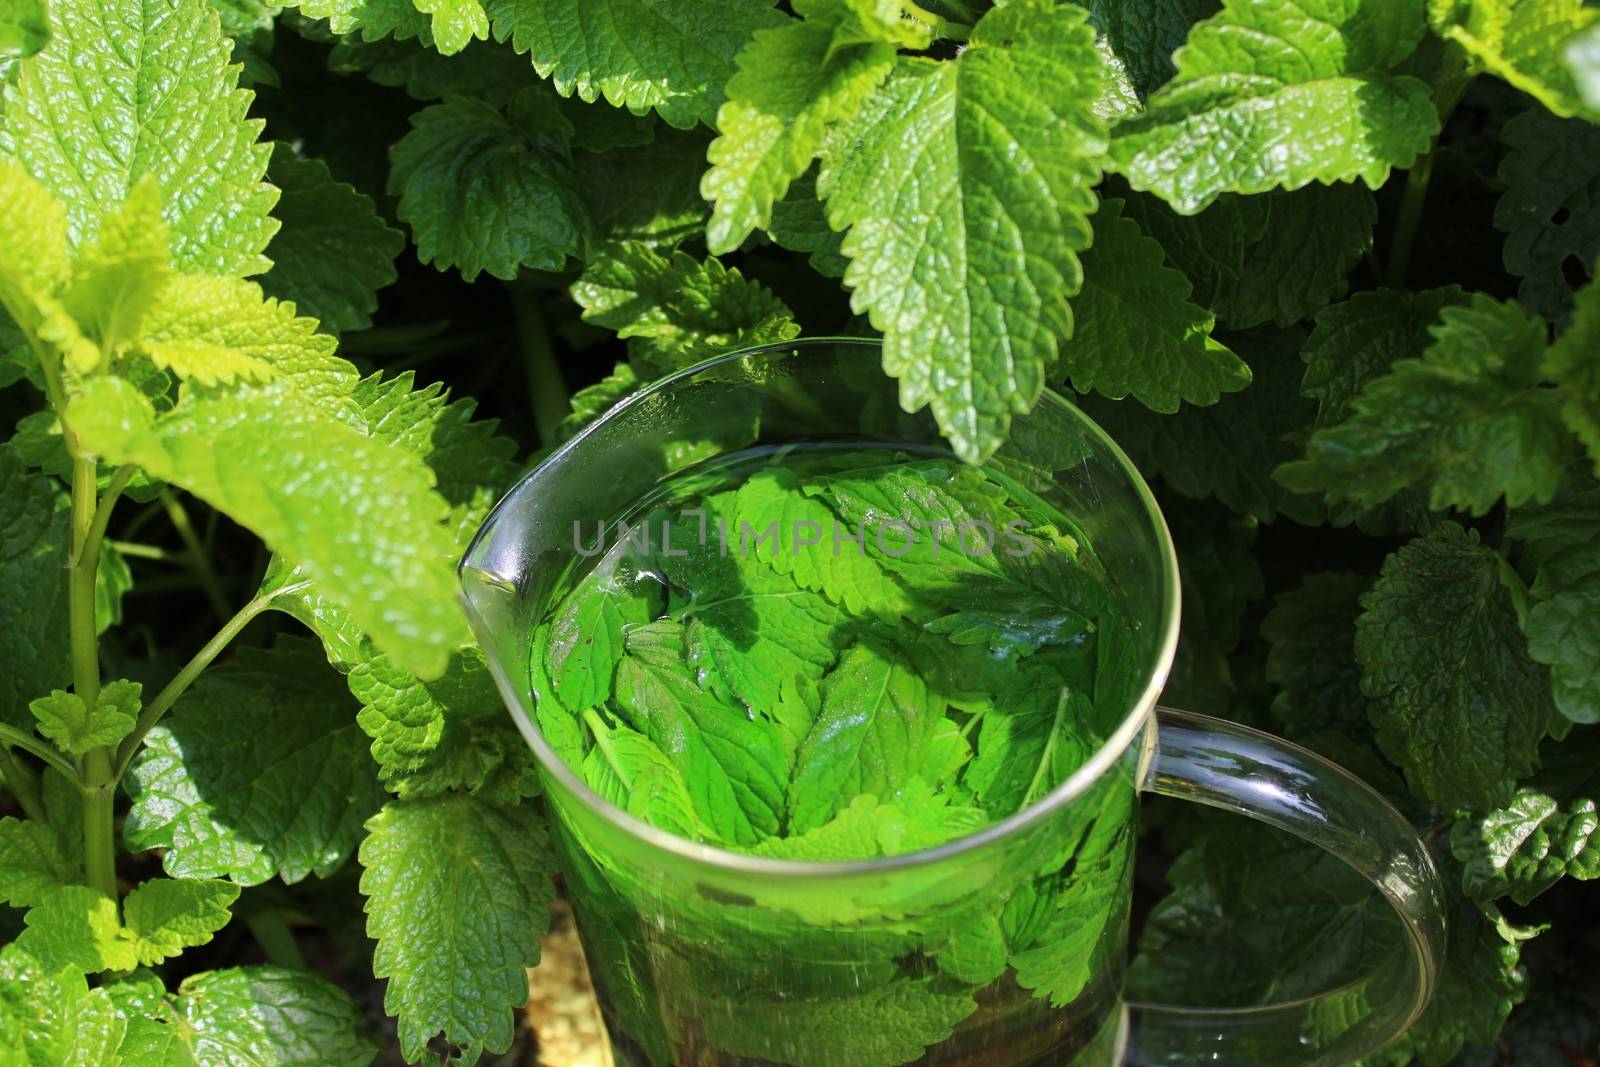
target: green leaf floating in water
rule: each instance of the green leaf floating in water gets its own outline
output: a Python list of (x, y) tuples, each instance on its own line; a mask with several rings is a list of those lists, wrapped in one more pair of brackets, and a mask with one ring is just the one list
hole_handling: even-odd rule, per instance
[(758, 454), (686, 477), (610, 533), (609, 551), (556, 599), (535, 638), (531, 679), (545, 736), (591, 787), (627, 812), (671, 832), (766, 855), (843, 859), (914, 850), (957, 837), (1033, 803), (1080, 766), (1105, 734), (1094, 688), (1099, 663), (1117, 650), (1098, 647), (1102, 619), (1114, 613), (1095, 559), (1066, 517), (1003, 477), (945, 459), (882, 449), (803, 448), (774, 457)]

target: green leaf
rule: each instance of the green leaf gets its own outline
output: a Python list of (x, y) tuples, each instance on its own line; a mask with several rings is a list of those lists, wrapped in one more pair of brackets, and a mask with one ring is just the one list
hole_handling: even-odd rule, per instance
[(412, 0), (418, 11), (430, 17), (430, 29), (434, 47), (444, 55), (452, 55), (459, 52), (474, 40), (487, 40), (489, 33), (488, 16), (479, 0)]
[(559, 444), (571, 439), (581, 430), (640, 387), (640, 380), (630, 364), (618, 362), (610, 374), (594, 384), (578, 390), (571, 397), (572, 410), (557, 427), (554, 436), (555, 442)]
[(1581, 99), (1589, 115), (1600, 113), (1600, 26), (1591, 23), (1588, 28), (1567, 39), (1563, 51), (1563, 57)]
[(11, 160), (0, 161), (0, 204), (5, 210), (0, 213), (0, 236), (5, 237), (0, 249), (0, 277), (5, 277), (5, 286), (0, 291), (17, 322), (32, 329), (33, 323), (24, 314), (33, 294), (51, 294), (66, 284), (69, 276), (68, 224), (65, 209), (49, 189)]
[(715, 835), (707, 828), (696, 811), (682, 768), (647, 736), (624, 726), (609, 727), (592, 709), (584, 712), (584, 721), (596, 742), (582, 762), (583, 781), (605, 800), (641, 820), (692, 840), (713, 840)]
[(368, 42), (352, 35), (342, 38), (333, 47), (328, 60), (329, 69), (339, 74), (360, 73), (381, 85), (399, 87), (415, 100), (437, 101), (449, 96), (474, 96), (498, 107), (507, 104), (521, 90), (537, 83), (537, 76), (525, 59), (509, 48), (492, 42), (474, 43), (450, 57), (417, 41), (390, 39)]
[(159, 186), (172, 239), (173, 265), (179, 269), (233, 275), (260, 273), (270, 266), (262, 254), (277, 225), (269, 216), (277, 192), (262, 181), (271, 149), (257, 141), (263, 122), (246, 117), (252, 94), (236, 88), (239, 69), (230, 65), (231, 43), (222, 35), (217, 14), (205, 0), (90, 0), (51, 5), (53, 35), (48, 46), (25, 65), (14, 91), (8, 93), (0, 148), (43, 181), (67, 208), (72, 242), (80, 246), (94, 237), (105, 206), (127, 200), (142, 180), (153, 179)]
[(1447, 954), (1440, 971), (1441, 980), (1426, 1010), (1404, 1035), (1381, 1052), (1383, 1067), (1404, 1067), (1419, 1060), (1426, 1067), (1446, 1067), (1468, 1043), (1486, 1048), (1493, 1046), (1512, 1009), (1526, 998), (1529, 976), (1519, 965), (1523, 942), (1538, 931), (1514, 928), (1497, 914), (1465, 902), (1455, 907), (1447, 919), (1449, 931)]
[(1177, 73), (1172, 58), (1174, 52), (1184, 43), (1193, 24), (1198, 20), (1215, 14), (1219, 6), (1218, 0), (1142, 0), (1134, 4), (1120, 0), (1074, 0), (1089, 11), (1090, 22), (1101, 36), (1109, 55), (1112, 79), (1125, 81), (1140, 103)]
[(621, 568), (604, 579), (593, 578), (584, 584), (581, 594), (568, 597), (549, 620), (550, 628), (545, 660), (556, 696), (568, 707), (581, 710), (601, 704), (611, 696), (614, 670), (624, 653), (624, 633), (628, 628), (650, 623), (653, 619), (648, 600), (632, 575)]
[(1373, 192), (1360, 184), (1312, 185), (1289, 192), (1275, 190), (1263, 196), (1222, 195), (1197, 215), (1180, 215), (1156, 196), (1134, 193), (1127, 201), (1127, 211), (1162, 247), (1170, 261), (1194, 285), (1194, 302), (1213, 311), (1223, 324), (1242, 329), (1270, 322), (1285, 327), (1314, 313), (1345, 292), (1351, 271), (1371, 248), (1378, 211)]
[[(1082, 9), (1035, 0), (1021, 0), (985, 14), (958, 60), (902, 59), (873, 99), (828, 142), (819, 182), (833, 229), (851, 229), (843, 244), (853, 308), (884, 333), (884, 368), (900, 380), (900, 404), (910, 412), (929, 405), (955, 451), (968, 461), (987, 457), (1001, 444), (1013, 415), (1032, 409), (1073, 326), (1066, 302), (1083, 284), (1078, 254), (1088, 247), (1106, 133), (1092, 109), (1100, 86), (1101, 62)], [(1028, 181), (1017, 181), (1018, 159), (1029, 160)], [(905, 225), (919, 219), (919, 232), (908, 240)]]
[(936, 792), (920, 778), (913, 777), (890, 799), (881, 800), (871, 793), (856, 796), (829, 821), (802, 834), (767, 839), (752, 849), (753, 854), (777, 858), (820, 862), (861, 859), (901, 854), (929, 848), (979, 830), (991, 821), (981, 808), (952, 803), (952, 792)]
[(403, 798), (425, 797), (452, 790), (463, 790), (509, 804), (538, 790), (529, 750), (508, 715), (482, 654), (473, 646), (452, 653), (442, 677), (425, 682), (398, 667), (388, 656), (363, 654), (349, 669), (348, 686), (363, 706), (356, 720), (371, 740), (371, 752), (385, 786)]
[(1261, 626), (1261, 635), (1270, 643), (1265, 665), (1266, 679), (1279, 689), (1272, 702), (1273, 717), (1284, 726), (1287, 736), (1296, 737), (1330, 724), (1343, 727), (1359, 735), (1364, 734), (1369, 712), (1361, 688), (1361, 669), (1355, 658), (1354, 644), (1360, 597), (1371, 584), (1366, 576), (1350, 573), (1307, 573), (1299, 587), (1280, 594)]
[(905, 659), (894, 651), (863, 642), (843, 652), (837, 667), (821, 682), (822, 707), (799, 750), (789, 790), (789, 833), (802, 834), (824, 824), (853, 797), (865, 793), (889, 798), (922, 770), (937, 726), (942, 721), (943, 703)]
[(139, 885), (123, 902), (124, 922), (118, 922), (116, 901), (87, 886), (71, 885), (57, 889), (23, 916), (27, 928), (15, 942), (50, 968), (73, 966), (81, 972), (130, 969), (142, 965), (153, 965), (187, 948), (205, 944), (230, 920), (230, 907), (237, 898), (240, 888), (230, 882), (156, 878)]
[(1489, 1048), (1482, 1046), (1466, 1049), (1458, 1061), (1465, 1067), (1493, 1067), (1491, 1056), (1506, 1055), (1513, 1064), (1537, 1064), (1543, 1058), (1554, 1067), (1579, 1067), (1566, 1058), (1567, 1050), (1593, 1050), (1600, 1038), (1591, 1004), (1595, 1002), (1598, 980), (1579, 947), (1569, 937), (1541, 937), (1525, 947), (1519, 960), (1516, 995), (1519, 1000)]
[[(303, 569), (275, 558), (262, 589), (274, 595), (273, 606), (295, 616), (317, 634), (331, 663), (349, 674), (348, 684), (363, 706), (357, 721), (370, 737), (386, 786), (404, 796), (425, 796), (449, 789), (465, 789), (510, 801), (535, 790), (531, 758), (464, 626), (445, 644), (448, 658), (444, 674), (426, 681), (406, 669), (401, 661), (372, 646), (363, 623), (325, 594), (315, 580), (301, 588), (307, 577)], [(408, 373), (385, 380), (374, 374), (358, 383), (348, 397), (355, 418), (368, 434), (427, 463), (437, 481), (437, 489), (451, 507), (448, 523), (452, 545), (436, 562), (451, 568), (485, 515), (516, 475), (512, 442), (497, 436), (493, 420), (473, 420), (474, 401), (452, 401), (438, 384), (414, 390), (414, 377)], [(458, 591), (438, 589), (446, 607), (454, 604)]]
[(1557, 709), (1571, 721), (1586, 723), (1600, 722), (1600, 563), (1594, 571), (1581, 580), (1555, 592), (1532, 607), (1524, 623), (1530, 658), (1550, 668), (1553, 695)]
[[(817, 682), (836, 659), (833, 631), (844, 621), (844, 614), (824, 597), (801, 588), (755, 558), (755, 547), (746, 548), (761, 532), (741, 528), (731, 492), (706, 498), (706, 542), (685, 556), (661, 554), (656, 560), (673, 585), (693, 594), (677, 615), (689, 621), (685, 633), (690, 661), (705, 685), (717, 694), (763, 714), (800, 698), (797, 687)], [(671, 530), (671, 543), (681, 546), (696, 545), (700, 531), (698, 518), (680, 511)], [(720, 526), (728, 528), (729, 555), (709, 551), (719, 541), (710, 534)], [(668, 627), (652, 631), (657, 637), (673, 633)]]
[(0, 8), (0, 56), (24, 58), (35, 54), (45, 46), (50, 37), (50, 28), (46, 9), (42, 0), (7, 0)]
[(47, 188), (13, 162), (0, 160), (0, 251), (0, 307), (13, 335), (12, 343), (26, 349), (11, 356), (19, 357), (38, 385), (44, 386), (38, 370), (40, 360), (55, 350), (62, 353), (70, 367), (82, 371), (98, 365), (103, 354), (82, 334), (72, 316), (52, 294), (64, 286), (69, 277), (68, 222), (64, 207)]
[(1579, 0), (1431, 0), (1430, 15), (1436, 33), (1463, 48), (1477, 69), (1488, 71), (1533, 97), (1557, 115), (1600, 118), (1600, 108), (1586, 105), (1564, 51), (1569, 43), (1595, 24), (1600, 14)]
[(142, 687), (139, 683), (120, 680), (106, 683), (98, 695), (95, 708), (91, 711), (77, 694), (57, 690), (30, 703), (30, 710), (37, 721), (39, 732), (54, 742), (60, 749), (74, 756), (81, 756), (95, 749), (111, 747), (132, 731), (140, 708)]
[(992, 706), (982, 713), (976, 744), (977, 753), (964, 770), (961, 780), (994, 819), (1007, 817), (1030, 805), (1066, 778), (1088, 755), (1080, 732), (1090, 719), (1086, 693), (1074, 690), (1067, 678), (1051, 664), (1031, 658), (1017, 666), (1015, 675), (1007, 679), (994, 695)]
[(49, 969), (17, 944), (9, 944), (0, 950), (0, 1033), (7, 1042), (6, 1051), (18, 1067), (69, 1065), (76, 1067), (118, 1067), (118, 1048), (127, 1026), (104, 989), (90, 989), (82, 973), (69, 967)]
[[(70, 280), (62, 296), (62, 304), (77, 321), (86, 337), (97, 344), (101, 352), (110, 353), (143, 336), (142, 323), (168, 279), (170, 254), (168, 230), (161, 216), (161, 194), (153, 179), (147, 176), (134, 187), (124, 203), (106, 212), (94, 238), (76, 251)], [(93, 367), (77, 366), (79, 373), (87, 373)]]
[(481, 1049), (504, 1053), (515, 1036), (511, 1011), (527, 1003), (526, 967), (536, 966), (554, 892), (549, 840), (541, 817), (528, 807), (508, 807), (458, 793), (417, 801), (391, 801), (370, 823), (360, 853), (369, 935), (378, 941), (373, 962), (374, 976), (388, 979), (384, 1009), (398, 1018), (401, 1053), (409, 1061), (419, 1060), (437, 1033), (466, 1050), (461, 1062), (472, 1063)]
[(194, 339), (151, 341), (142, 345), (141, 350), (157, 368), (170, 372), (182, 381), (192, 380), (203, 385), (216, 385), (242, 381), (261, 381), (272, 377), (271, 370), (265, 364), (234, 349)]
[(829, 124), (855, 114), (893, 67), (896, 50), (886, 29), (880, 39), (840, 42), (838, 38), (843, 21), (859, 22), (847, 0), (812, 0), (799, 6), (805, 21), (790, 21), (777, 28), (758, 30), (737, 57), (738, 71), (727, 84), (727, 98), (716, 116), (720, 135), (706, 153), (710, 166), (700, 187), (706, 199), (716, 204), (707, 230), (709, 251), (719, 254), (736, 250), (753, 229), (769, 226), (774, 202), (782, 199), (791, 182), (805, 173), (821, 147)]
[(257, 284), (236, 279), (193, 276), (175, 276), (163, 290), (145, 320), (145, 335), (139, 346), (147, 352), (159, 345), (166, 353), (183, 352), (192, 360), (183, 370), (208, 385), (234, 380), (275, 378), (290, 386), (305, 405), (342, 420), (352, 419), (348, 394), (357, 377), (354, 366), (334, 355), (335, 340), (316, 332), (316, 321), (298, 317), (294, 305), (265, 297)]
[(1561, 411), (1566, 424), (1587, 448), (1594, 463), (1594, 470), (1600, 475), (1600, 285), (1592, 282), (1576, 295), (1572, 325), (1548, 350), (1542, 368), (1545, 376), (1558, 385), (1561, 398)]
[(849, 263), (842, 253), (842, 236), (829, 227), (824, 208), (817, 195), (813, 171), (790, 183), (786, 197), (773, 204), (771, 218), (766, 228), (773, 241), (787, 250), (807, 253), (811, 268), (826, 277), (842, 278)]
[(109, 969), (130, 969), (137, 966), (137, 951), (118, 920), (116, 902), (94, 889), (80, 885), (68, 885), (55, 890), (24, 914), (25, 929), (17, 938), (15, 944), (37, 958), (47, 969), (58, 970), (70, 967), (82, 974)]
[(12, 444), (0, 445), (0, 716), (12, 726), (31, 731), (34, 721), (23, 709), (38, 694), (69, 683), (71, 675), (67, 629), (67, 590), (66, 575), (68, 507), (66, 495), (52, 478), (28, 472)]
[(1128, 974), (1131, 996), (1230, 1008), (1321, 994), (1372, 972), (1403, 935), (1388, 904), (1371, 891), (1370, 885), (1329, 854), (1282, 833), (1234, 820), (1208, 822), (1168, 871), (1172, 892), (1154, 907)]
[(231, 918), (230, 909), (240, 892), (238, 885), (223, 881), (155, 878), (144, 882), (122, 901), (126, 933), (132, 937), (137, 962), (142, 965), (155, 965), (165, 958), (178, 955), (186, 948), (206, 944)]
[(585, 256), (591, 228), (570, 157), (571, 126), (538, 87), (520, 92), (504, 112), (482, 101), (459, 96), (424, 109), (411, 117), (412, 130), (393, 148), (389, 192), (400, 197), (397, 215), (411, 227), (419, 258), (441, 270), (456, 266), (469, 283), (482, 272), (510, 281), (521, 267), (561, 271), (569, 256)]
[(1388, 372), (1398, 360), (1418, 357), (1428, 348), (1444, 307), (1462, 304), (1460, 289), (1453, 286), (1413, 293), (1382, 289), (1360, 293), (1341, 303), (1328, 306), (1316, 316), (1316, 324), (1300, 353), (1307, 366), (1300, 393), (1319, 402), (1315, 424), (1317, 429), (1342, 423), (1355, 412), (1355, 399), (1368, 381)]
[(1600, 255), (1600, 205), (1600, 126), (1580, 119), (1562, 119), (1536, 108), (1507, 121), (1500, 131), (1507, 148), (1496, 177), (1506, 188), (1494, 208), (1493, 225), (1506, 234), (1503, 255), (1506, 270), (1521, 277), (1518, 299), (1537, 315), (1553, 319), (1565, 316), (1571, 307), (1574, 280), (1593, 278)]
[(451, 524), (462, 549), (483, 517), (523, 469), (513, 458), (518, 446), (513, 441), (497, 435), (498, 420), (474, 418), (478, 402), (468, 396), (454, 400), (439, 382), (417, 388), (414, 373), (406, 372), (387, 378), (375, 373), (359, 381), (349, 393), (349, 400), (370, 435), (422, 459), (434, 473), (438, 491), (452, 508)]
[(1536, 601), (1521, 619), (1531, 658), (1550, 667), (1552, 691), (1556, 706), (1567, 719), (1585, 723), (1600, 722), (1600, 692), (1595, 683), (1600, 674), (1600, 627), (1592, 606), (1600, 595), (1600, 556), (1593, 543), (1596, 492), (1591, 482), (1586, 488), (1581, 483), (1547, 507), (1525, 509), (1512, 515), (1507, 528), (1508, 535), (1526, 543), (1521, 556), (1524, 568), (1535, 573), (1532, 592)]
[(363, 1014), (340, 987), (312, 973), (273, 966), (250, 966), (198, 973), (185, 978), (175, 993), (168, 993), (158, 978), (145, 973), (103, 987), (128, 1025), (120, 1050), (124, 1064), (142, 1067), (234, 1067), (241, 1064), (271, 1064), (291, 1067), (364, 1067), (371, 1062), (374, 1049), (361, 1036)]
[(943, 992), (929, 979), (904, 979), (861, 989), (779, 1001), (761, 998), (731, 1002), (706, 1012), (703, 1021), (708, 1039), (718, 1049), (735, 1057), (813, 1067), (874, 1067), (919, 1059), (926, 1048), (947, 1039), (957, 1025), (978, 1007), (967, 993)]
[(1595, 744), (1587, 732), (1548, 749), (1549, 755), (1539, 773), (1518, 788), (1508, 804), (1482, 815), (1459, 820), (1451, 830), (1450, 851), (1463, 865), (1463, 890), (1475, 900), (1488, 901), (1507, 896), (1523, 906), (1565, 877), (1587, 880), (1600, 876), (1600, 806), (1600, 784), (1595, 781)]
[(283, 224), (266, 251), (274, 266), (260, 281), (267, 295), (294, 302), (299, 312), (317, 319), (332, 332), (367, 329), (378, 303), (376, 292), (396, 280), (394, 261), (404, 247), (404, 236), (386, 225), (370, 199), (349, 185), (336, 181), (323, 161), (298, 158), (290, 147), (278, 141), (266, 176), (283, 192), (273, 214)]
[(1421, 0), (1405, 0), (1375, 5), (1349, 0), (1317, 0), (1289, 9), (1231, 0), (1218, 15), (1195, 26), (1174, 60), (1178, 74), (1149, 100), (1148, 110), (1119, 123), (1110, 149), (1113, 160), (1135, 189), (1154, 191), (1182, 214), (1195, 214), (1224, 192), (1255, 193), (1362, 178), (1371, 189), (1383, 185), (1393, 167), (1409, 167), (1440, 129), (1428, 86), (1416, 78), (1386, 74), (1408, 57), (1425, 30)]
[(276, 876), (291, 884), (313, 873), (325, 877), (337, 870), (359, 843), (362, 825), (380, 806), (384, 797), (366, 752), (366, 739), (354, 722), (355, 705), (340, 675), (325, 664), (319, 648), (303, 639), (281, 638), (271, 650), (243, 648), (233, 663), (207, 672), (181, 698), (169, 716), (148, 735), (124, 780), (132, 801), (123, 837), (131, 851), (161, 848), (164, 871), (176, 878), (226, 878), (250, 886)]
[[(776, 536), (755, 541), (752, 547), (756, 558), (805, 589), (822, 593), (855, 617), (871, 612), (891, 619), (900, 617), (913, 606), (907, 595), (882, 567), (879, 560), (864, 552), (833, 541), (836, 531), (849, 532), (821, 500), (804, 495), (795, 474), (784, 467), (774, 467), (754, 475), (738, 489), (732, 508), (738, 522), (764, 532), (776, 524)], [(814, 543), (816, 550), (805, 551), (807, 541)]]
[(1097, 391), (1116, 400), (1131, 395), (1156, 411), (1176, 411), (1180, 401), (1202, 405), (1215, 403), (1223, 392), (1237, 391), (1250, 383), (1250, 369), (1224, 345), (1210, 336), (1215, 317), (1190, 301), (1191, 286), (1180, 273), (1164, 265), (1161, 246), (1143, 234), (1138, 224), (1122, 215), (1122, 200), (1107, 199), (1093, 217), (1094, 243), (1083, 256), (1084, 288), (1074, 305), (1077, 321), (1072, 337), (1062, 348), (1062, 367), (1077, 392)]
[(1325, 512), (1317, 498), (1292, 492), (1272, 480), (1273, 468), (1302, 454), (1298, 441), (1314, 417), (1314, 406), (1298, 393), (1300, 376), (1289, 347), (1296, 338), (1268, 338), (1266, 344), (1242, 337), (1235, 342), (1252, 369), (1253, 384), (1209, 407), (1184, 406), (1174, 415), (1161, 415), (1135, 405), (1084, 396), (1081, 406), (1123, 447), (1146, 476), (1156, 475), (1179, 494), (1196, 499), (1214, 498), (1234, 511), (1268, 523), (1281, 514), (1303, 523), (1322, 522)]
[(782, 17), (771, 10), (770, 0), (489, 0), (486, 5), (496, 41), (510, 40), (518, 52), (528, 54), (540, 76), (551, 79), (558, 92), (590, 102), (601, 99), (640, 115), (653, 108), (668, 124), (685, 130), (699, 123), (713, 125), (724, 87), (735, 72), (734, 56), (757, 29), (779, 25)]
[(447, 503), (433, 490), (434, 475), (420, 460), (401, 449), (309, 411), (295, 391), (280, 386), (188, 396), (171, 412), (157, 419), (146, 400), (117, 378), (91, 381), (69, 407), (68, 418), (87, 445), (109, 461), (139, 463), (148, 473), (187, 489), (258, 534), (273, 549), (291, 558), (318, 582), (321, 593), (346, 608), (378, 645), (419, 674), (437, 676), (464, 627), (450, 566), (455, 540), (444, 524)]
[(54, 890), (75, 880), (76, 873), (61, 851), (52, 827), (36, 822), (7, 816), (0, 819), (0, 901), (18, 907), (31, 907), (40, 903)]
[(1472, 532), (1448, 522), (1390, 556), (1375, 587), (1362, 598), (1355, 649), (1364, 670), (1362, 688), (1371, 702), (1370, 713), (1383, 753), (1405, 769), (1409, 781), (1444, 809), (1467, 805), (1481, 810), (1499, 806), (1511, 799), (1511, 782), (1535, 769), (1539, 739), (1544, 735), (1552, 713), (1546, 671), (1528, 657), (1510, 594), (1502, 583), (1503, 561)]
[(746, 347), (793, 338), (800, 330), (788, 308), (765, 287), (712, 258), (700, 261), (679, 250), (665, 255), (643, 243), (631, 242), (606, 246), (572, 287), (573, 298), (583, 307), (583, 320), (616, 331), (619, 337), (629, 339), (636, 369), (652, 377), (685, 367), (705, 358)]
[(269, 62), (273, 49), (276, 20), (286, 6), (278, 0), (208, 0), (219, 15), (223, 34), (232, 39), (232, 59), (245, 68), (241, 73), (241, 84), (247, 87), (254, 85), (281, 87), (281, 81)]
[(751, 845), (781, 829), (785, 807), (786, 762), (775, 725), (695, 684), (684, 655), (681, 628), (669, 622), (649, 628), (661, 643), (649, 650), (633, 647), (616, 667), (615, 698), (629, 725), (646, 736), (681, 765), (698, 818), (719, 838), (737, 845)]
[(1280, 467), (1274, 477), (1296, 492), (1319, 492), (1369, 506), (1381, 503), (1406, 487), (1428, 488), (1430, 508), (1460, 507), (1476, 515), (1488, 511), (1503, 495), (1513, 508), (1530, 500), (1547, 501), (1554, 495), (1571, 449), (1570, 438), (1561, 423), (1557, 393), (1539, 386), (1545, 327), (1516, 306), (1477, 295), (1468, 306), (1443, 308), (1431, 345), (1422, 358), (1397, 360), (1388, 374), (1368, 382), (1353, 403), (1354, 414), (1338, 425), (1317, 431), (1307, 445), (1307, 459)]
[[(392, 37), (401, 40), (418, 40), (431, 47), (434, 42), (429, 18), (413, 0), (299, 0), (298, 6), (301, 14), (310, 19), (326, 19), (332, 33), (341, 35), (358, 34), (362, 41), (375, 42)], [(461, 0), (449, 0), (453, 4)]]
[(608, 242), (643, 242), (656, 247), (676, 245), (699, 234), (710, 209), (699, 193), (708, 139), (702, 132), (660, 127), (649, 145), (603, 152), (575, 151), (573, 163), (596, 236)]

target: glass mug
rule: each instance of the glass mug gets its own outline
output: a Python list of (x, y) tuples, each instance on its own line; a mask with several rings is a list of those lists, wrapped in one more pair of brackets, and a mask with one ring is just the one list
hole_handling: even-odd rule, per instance
[[(584, 560), (575, 529), (625, 514), (667, 475), (759, 443), (873, 441), (942, 449), (932, 418), (900, 411), (894, 382), (881, 372), (876, 341), (817, 338), (735, 352), (677, 373), (627, 398), (547, 458), (495, 507), (460, 566), (467, 610), (506, 702), (540, 765), (562, 870), (617, 1061), (647, 1067), (788, 1063), (801, 1067), (893, 1067), (896, 1063), (1105, 1067), (1114, 1064), (1328, 1065), (1349, 1063), (1383, 1046), (1417, 1018), (1430, 998), (1445, 939), (1441, 885), (1424, 846), (1407, 822), (1369, 786), (1306, 750), (1246, 727), (1156, 706), (1178, 642), (1179, 584), (1175, 553), (1157, 503), (1131, 462), (1092, 420), (1049, 391), (990, 462), (1073, 519), (1099, 558), (1125, 618), (1123, 687), (1101, 704), (1106, 724), (1093, 755), (1043, 799), (979, 831), (926, 850), (865, 861), (803, 862), (745, 855), (679, 837), (637, 820), (591, 791), (542, 736), (529, 661), (531, 635)], [(1323, 847), (1370, 880), (1398, 914), (1396, 952), (1338, 989), (1287, 1003), (1225, 1011), (1127, 1003), (1122, 996), (1137, 800), (1143, 790), (1245, 814)], [(1008, 937), (1029, 942), (1007, 957)]]

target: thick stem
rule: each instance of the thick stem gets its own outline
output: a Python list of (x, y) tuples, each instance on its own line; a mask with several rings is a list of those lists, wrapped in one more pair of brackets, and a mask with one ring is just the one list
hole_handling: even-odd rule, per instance
[(122, 742), (117, 751), (112, 777), (113, 782), (120, 779), (143, 739), (194, 681), (253, 619), (267, 609), (278, 596), (290, 594), (304, 588), (307, 583), (301, 582), (258, 596), (237, 611), (141, 712), (134, 729)]
[(72, 501), (72, 536), (69, 578), (69, 642), (75, 692), (88, 707), (94, 707), (99, 691), (98, 647), (95, 620), (95, 582), (98, 560), (98, 542), (92, 536), (97, 508), (96, 490), (97, 470), (93, 458), (79, 456), (73, 462)]
[(83, 783), (83, 810), (85, 877), (88, 884), (114, 899), (118, 894), (115, 860), (114, 809), (116, 782), (111, 773), (111, 750), (106, 748), (92, 750), (84, 756)]
[(160, 502), (170, 522), (183, 542), (195, 574), (205, 592), (214, 613), (219, 620), (226, 620), (229, 615), (228, 603), (222, 592), (210, 563), (210, 557), (197, 534), (182, 503), (170, 489), (164, 489), (160, 495)]
[(571, 404), (569, 391), (557, 365), (548, 330), (539, 302), (543, 295), (541, 291), (530, 288), (512, 288), (509, 292), (520, 343), (534, 421), (541, 444), (548, 445), (554, 440), (556, 428), (569, 412)]
[[(98, 700), (100, 685), (95, 608), (95, 585), (100, 543), (119, 485), (101, 505), (96, 498), (97, 467), (93, 457), (73, 454), (71, 569), (69, 573), (69, 636), (75, 693), (91, 709)], [(82, 778), (84, 793), (83, 816), (85, 875), (89, 885), (112, 897), (117, 895), (114, 831), (115, 782), (111, 775), (111, 750), (99, 748), (84, 755)]]

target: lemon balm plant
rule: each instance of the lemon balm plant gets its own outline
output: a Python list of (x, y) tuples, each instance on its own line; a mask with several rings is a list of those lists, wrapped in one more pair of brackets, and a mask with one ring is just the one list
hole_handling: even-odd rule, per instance
[[(930, 409), (956, 456), (982, 463), (1047, 387), (1074, 391), (1158, 485), (1184, 563), (1185, 628), (1170, 699), (1290, 735), (1379, 784), (1426, 833), (1456, 894), (1448, 963), (1433, 1008), (1381, 1062), (1564, 1062), (1595, 1055), (1595, 978), (1577, 953), (1591, 935), (1600, 680), (1600, 293), (1591, 282), (1600, 245), (1600, 16), (1577, 0), (1155, 0), (790, 0), (305, 0), (0, 0), (0, 605), (0, 897), (0, 1047), (29, 1063), (341, 1063), (506, 1052), (554, 891), (537, 777), (460, 615), (453, 566), (469, 536), (524, 463), (645, 383), (725, 350), (813, 333), (878, 334), (904, 410)], [(1149, 885), (1131, 990), (1161, 1001), (1234, 1005), (1324, 992), (1379, 942), (1369, 900), (1300, 849), (1214, 819), (1148, 820), (1174, 862)]]

